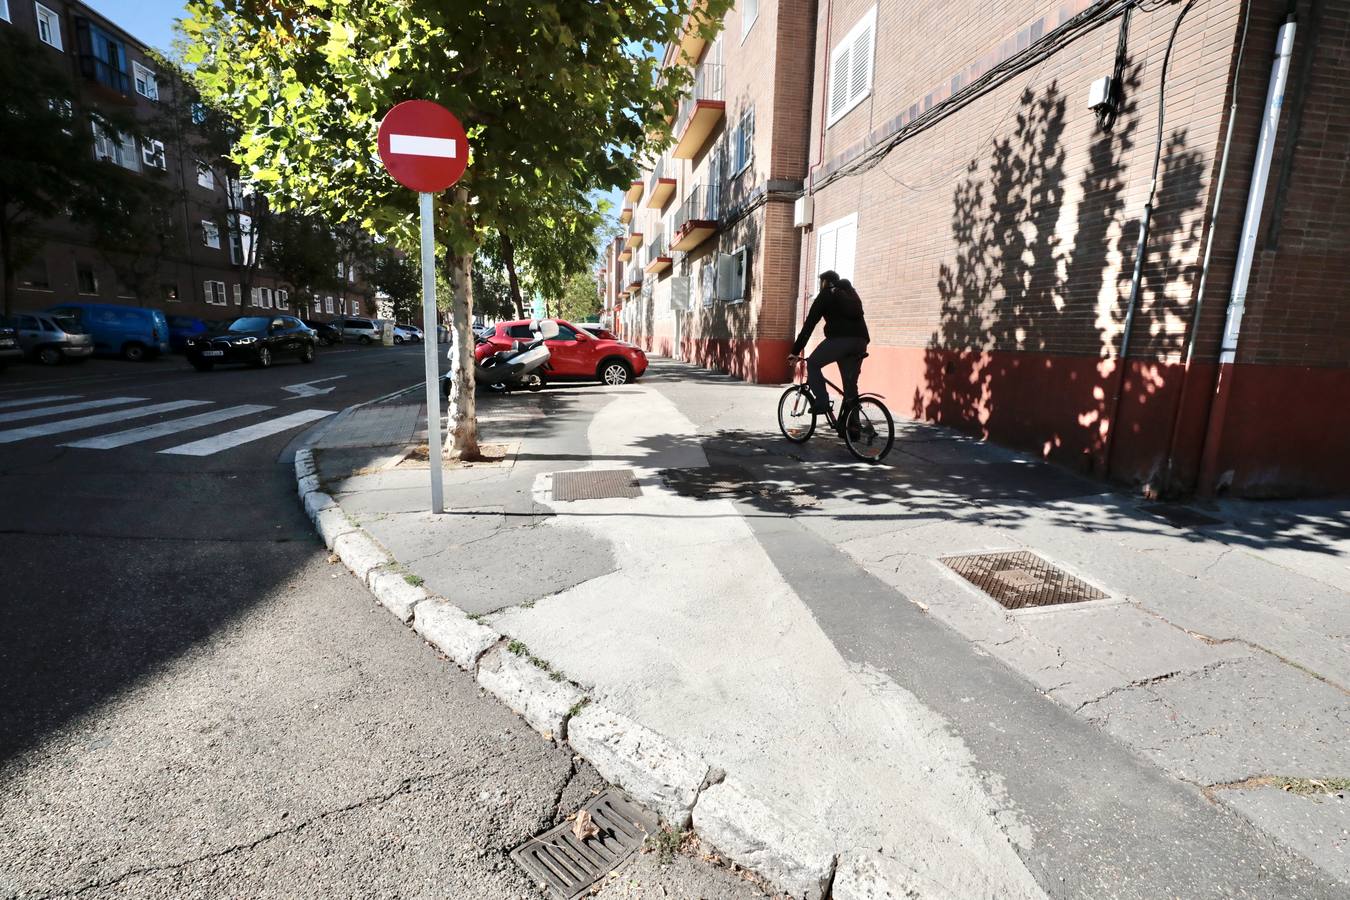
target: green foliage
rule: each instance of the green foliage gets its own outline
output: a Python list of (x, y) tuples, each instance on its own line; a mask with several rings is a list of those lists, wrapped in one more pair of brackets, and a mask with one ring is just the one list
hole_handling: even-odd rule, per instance
[(506, 274), (502, 267), (488, 251), (489, 243), (480, 253), (472, 272), (475, 313), (489, 320), (509, 320), (517, 317), (517, 312)]
[(574, 322), (583, 322), (598, 316), (603, 307), (603, 302), (599, 294), (596, 281), (590, 271), (576, 273), (569, 278), (562, 294), (556, 305), (558, 317)]
[(399, 322), (420, 322), (421, 295), (420, 268), (415, 260), (386, 244), (377, 246), (373, 255), (367, 280), (373, 288), (389, 296), (395, 320)]
[(336, 268), (339, 257), (337, 242), (331, 231), (320, 218), (292, 211), (276, 215), (271, 228), (271, 240), (267, 249), (267, 265), (276, 274), (280, 281), (288, 285), (298, 305), (311, 303), (320, 291), (336, 286)]
[(123, 169), (110, 162), (103, 162), (104, 178), (98, 196), (82, 195), (72, 202), (72, 210), (76, 219), (89, 227), (93, 245), (115, 274), (122, 289), (143, 301), (156, 299), (158, 277), (164, 257), (181, 247), (184, 234), (178, 213), (182, 199), (182, 190), (162, 181), (163, 173), (153, 170), (140, 174)]

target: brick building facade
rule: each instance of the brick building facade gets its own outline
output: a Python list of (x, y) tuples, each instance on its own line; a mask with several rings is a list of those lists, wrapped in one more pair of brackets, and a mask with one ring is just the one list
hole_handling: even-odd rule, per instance
[[(1066, 0), (953, 4), (896, 0), (824, 0), (808, 4), (741, 1), (724, 23), (723, 44), (737, 35), (740, 10), (757, 5), (759, 18), (809, 15), (811, 35), (725, 79), (727, 97), (754, 96), (766, 108), (807, 107), (775, 99), (800, 81), (782, 60), (809, 60), (810, 117), (782, 152), (800, 164), (756, 175), (800, 178), (796, 253), (762, 251), (777, 277), (795, 279), (789, 291), (765, 290), (751, 319), (714, 300), (698, 320), (730, 328), (729, 350), (720, 359), (686, 342), (663, 342), (661, 295), (628, 328), (644, 345), (764, 381), (782, 379), (772, 363), (804, 314), (816, 273), (830, 267), (853, 279), (864, 300), (873, 339), (862, 385), (885, 395), (893, 410), (1034, 452), (1072, 468), (1166, 493), (1230, 491), (1246, 495), (1313, 493), (1350, 488), (1343, 463), (1350, 449), (1350, 278), (1342, 246), (1350, 235), (1349, 100), (1350, 3), (1298, 1), (1283, 103), (1261, 206), (1247, 237), (1254, 247), (1245, 304), (1230, 303), (1277, 44), (1290, 4), (1270, 0), (1137, 3)], [(1137, 248), (1159, 148), (1147, 238), (1135, 279)], [(1088, 105), (1095, 81), (1116, 77), (1105, 108)], [(793, 192), (783, 184), (782, 220), (792, 227)], [(1227, 322), (1230, 355), (1219, 359)]]
[[(155, 135), (150, 125), (146, 143), (104, 135), (97, 139), (94, 154), (143, 177), (159, 179), (181, 193), (174, 207), (180, 244), (160, 256), (154, 296), (141, 296), (120, 282), (106, 255), (97, 248), (88, 229), (68, 216), (39, 224), (44, 243), (36, 258), (16, 273), (15, 310), (36, 310), (71, 300), (160, 308), (167, 314), (218, 320), (263, 309), (277, 309), (324, 320), (339, 315), (375, 315), (374, 302), (358, 273), (335, 273), (335, 287), (318, 292), (311, 309), (297, 299), (295, 287), (284, 283), (262, 267), (249, 280), (240, 276), (247, 254), (240, 235), (250, 229), (230, 228), (234, 216), (248, 216), (262, 199), (246, 195), (219, 163), (199, 166), (192, 133)], [(189, 100), (188, 88), (164, 71), (137, 40), (84, 4), (59, 0), (0, 0), (0, 28), (16, 29), (42, 44), (42, 49), (73, 73), (78, 87), (77, 103), (93, 108), (129, 111), (142, 123), (161, 123), (167, 104)]]

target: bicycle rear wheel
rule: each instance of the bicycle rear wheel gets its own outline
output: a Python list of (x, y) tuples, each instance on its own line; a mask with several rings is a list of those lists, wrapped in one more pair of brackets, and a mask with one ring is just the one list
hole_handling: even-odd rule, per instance
[(880, 462), (891, 450), (894, 439), (894, 427), (892, 417), (885, 405), (875, 398), (865, 397), (860, 399), (847, 410), (845, 422), (840, 430), (847, 448), (856, 459), (868, 462)]
[(811, 396), (806, 385), (795, 385), (790, 387), (781, 395), (778, 407), (778, 423), (785, 438), (794, 443), (803, 443), (810, 438), (816, 428), (816, 414), (811, 411)]

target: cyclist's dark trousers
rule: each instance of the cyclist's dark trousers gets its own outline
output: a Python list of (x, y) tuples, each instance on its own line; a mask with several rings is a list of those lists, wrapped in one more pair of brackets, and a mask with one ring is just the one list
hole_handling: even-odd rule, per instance
[(858, 337), (835, 337), (825, 339), (816, 347), (807, 360), (808, 382), (815, 404), (814, 411), (822, 415), (829, 404), (823, 367), (832, 363), (838, 363), (846, 401), (856, 399), (858, 392), (858, 381), (862, 365), (862, 355), (867, 351), (868, 341)]

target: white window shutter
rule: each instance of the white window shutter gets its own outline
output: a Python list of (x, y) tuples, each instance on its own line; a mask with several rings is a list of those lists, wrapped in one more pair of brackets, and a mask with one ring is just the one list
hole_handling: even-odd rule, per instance
[(844, 109), (849, 97), (850, 47), (843, 46), (837, 50), (831, 62), (829, 108), (830, 119), (836, 116)]
[(817, 276), (836, 267), (836, 253), (838, 234), (838, 228), (820, 231), (817, 243), (816, 272)]
[(852, 101), (864, 95), (870, 90), (872, 70), (874, 23), (868, 22), (854, 40), (851, 50), (851, 71), (849, 77), (848, 99)]
[(238, 283), (233, 285), (234, 302), (236, 306), (242, 306), (242, 285)]
[(840, 227), (836, 232), (835, 267), (841, 278), (852, 280), (854, 276), (854, 262), (856, 247), (857, 224), (854, 220)]
[(733, 254), (722, 254), (717, 257), (716, 293), (716, 300), (723, 301), (735, 299), (734, 287), (736, 278), (736, 267), (737, 257)]
[(205, 302), (209, 304), (214, 303), (214, 293), (211, 281), (207, 280), (203, 282), (203, 295)]
[(748, 280), (750, 268), (750, 250), (748, 246), (737, 255), (736, 290), (736, 299), (748, 299), (749, 295), (748, 286)]

